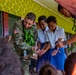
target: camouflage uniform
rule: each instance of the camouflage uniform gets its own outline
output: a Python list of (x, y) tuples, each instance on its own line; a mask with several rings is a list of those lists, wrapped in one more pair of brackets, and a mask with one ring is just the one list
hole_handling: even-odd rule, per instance
[[(26, 53), (30, 54), (31, 51), (32, 53), (32, 46), (30, 46), (29, 43), (28, 45), (26, 41), (27, 41), (25, 38), (26, 35), (24, 35), (25, 33), (24, 34), (24, 29), (26, 30), (26, 32), (32, 31), (32, 33), (28, 35), (30, 35), (33, 34), (34, 36), (33, 40), (34, 39), (35, 42), (37, 38), (37, 28), (34, 24), (31, 28), (28, 29), (25, 29), (23, 24), (23, 21), (25, 20), (19, 20), (21, 21), (17, 21), (14, 26), (13, 29), (13, 40), (15, 47), (16, 51), (20, 57), (23, 56), (24, 52), (24, 50), (28, 52)], [(28, 69), (29, 65), (29, 60), (27, 60), (23, 61), (21, 58), (21, 62), (24, 62), (22, 64), (24, 64), (23, 67), (25, 65), (24, 69), (25, 67), (25, 74), (25, 75), (29, 75), (27, 74), (26, 73), (27, 72), (28, 72), (29, 67)], [(30, 38), (29, 40), (31, 40)], [(28, 38), (27, 37), (27, 39), (28, 39)]]

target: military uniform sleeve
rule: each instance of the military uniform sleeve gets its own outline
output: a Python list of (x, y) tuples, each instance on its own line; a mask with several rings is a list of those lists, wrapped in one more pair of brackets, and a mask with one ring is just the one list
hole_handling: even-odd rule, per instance
[(23, 34), (24, 36), (23, 31), (20, 27), (19, 28), (17, 24), (16, 23), (13, 29), (13, 38), (16, 45), (18, 47), (23, 50), (31, 50), (32, 48), (33, 47), (27, 44), (25, 44), (27, 43), (23, 41)]

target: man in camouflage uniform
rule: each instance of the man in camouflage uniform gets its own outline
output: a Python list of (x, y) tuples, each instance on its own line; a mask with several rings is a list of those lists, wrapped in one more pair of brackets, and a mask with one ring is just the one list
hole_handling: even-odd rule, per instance
[(28, 70), (29, 72), (29, 60), (23, 60), (21, 57), (25, 55), (25, 56), (31, 54), (32, 54), (32, 50), (36, 49), (38, 47), (35, 47), (35, 43), (37, 38), (37, 29), (35, 25), (33, 25), (36, 17), (35, 14), (30, 12), (31, 13), (28, 13), (24, 19), (25, 20), (21, 20), (17, 22), (16, 22), (13, 28), (13, 39), (16, 51), (20, 57), (22, 64), (24, 67), (23, 68), (25, 73), (23, 74), (25, 75), (29, 75)]

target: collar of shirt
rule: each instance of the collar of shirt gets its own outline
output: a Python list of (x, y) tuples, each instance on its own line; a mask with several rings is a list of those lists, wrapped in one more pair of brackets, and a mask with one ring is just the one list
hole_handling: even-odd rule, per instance
[[(45, 32), (49, 30), (49, 27), (47, 25), (44, 31)], [(42, 33), (42, 29), (38, 29), (41, 31)]]
[[(59, 27), (57, 25), (56, 28), (55, 32), (59, 30)], [(54, 32), (53, 31), (49, 29), (48, 31)]]
[(58, 28), (60, 27), (56, 26), (56, 31), (60, 29)]

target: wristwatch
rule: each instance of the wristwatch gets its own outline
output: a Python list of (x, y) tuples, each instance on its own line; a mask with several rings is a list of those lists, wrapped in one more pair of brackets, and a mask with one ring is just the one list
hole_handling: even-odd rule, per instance
[(65, 41), (62, 42), (64, 43), (62, 44), (67, 45), (67, 42)]

